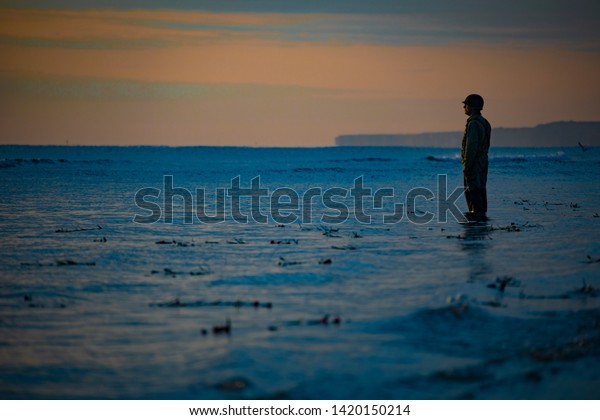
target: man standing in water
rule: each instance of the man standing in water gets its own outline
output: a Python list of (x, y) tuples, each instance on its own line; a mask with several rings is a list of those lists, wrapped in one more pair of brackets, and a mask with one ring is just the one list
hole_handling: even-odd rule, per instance
[(464, 112), (468, 117), (462, 141), (461, 162), (463, 165), (465, 195), (469, 211), (466, 215), (468, 219), (473, 220), (484, 219), (487, 211), (487, 192), (486, 188), (488, 169), (488, 151), (490, 146), (491, 126), (487, 120), (480, 114), (484, 104), (483, 98), (477, 94), (469, 94), (463, 102), (464, 106)]

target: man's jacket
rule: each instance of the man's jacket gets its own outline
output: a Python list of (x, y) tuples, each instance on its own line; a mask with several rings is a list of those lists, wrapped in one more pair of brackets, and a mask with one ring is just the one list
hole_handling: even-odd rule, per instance
[(490, 146), (491, 130), (491, 125), (481, 114), (471, 115), (467, 120), (465, 130), (462, 141), (461, 162), (464, 166), (467, 172), (474, 173), (485, 171), (487, 172), (488, 162), (488, 151)]

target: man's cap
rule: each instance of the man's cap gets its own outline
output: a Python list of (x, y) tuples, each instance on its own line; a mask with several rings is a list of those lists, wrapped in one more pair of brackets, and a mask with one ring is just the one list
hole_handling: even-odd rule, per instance
[(462, 103), (467, 105), (471, 108), (478, 109), (483, 109), (484, 104), (484, 100), (483, 99), (480, 95), (476, 94), (469, 94)]

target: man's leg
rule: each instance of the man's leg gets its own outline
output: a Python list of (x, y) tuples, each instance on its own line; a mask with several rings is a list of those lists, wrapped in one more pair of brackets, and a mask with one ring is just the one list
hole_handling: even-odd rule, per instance
[(481, 191), (482, 208), (482, 212), (485, 213), (487, 213), (487, 207), (488, 209), (487, 202), (487, 189), (485, 188), (484, 187)]
[(486, 164), (481, 177), (482, 189), (482, 193), (483, 213), (487, 213), (488, 206), (487, 201), (487, 182), (488, 168), (487, 164)]
[(486, 199), (485, 197), (486, 193), (484, 189), (480, 188), (471, 188), (472, 209), (471, 211), (477, 214), (486, 214), (486, 202), (485, 204)]
[(465, 177), (465, 186), (467, 189), (465, 193), (470, 212), (483, 215), (487, 212), (487, 194), (484, 183), (485, 179), (485, 173), (469, 173), (469, 177)]
[(473, 199), (473, 193), (470, 187), (469, 182), (469, 181), (466, 175), (464, 177), (464, 185), (465, 189), (464, 193), (467, 204), (467, 205), (469, 212), (474, 212)]

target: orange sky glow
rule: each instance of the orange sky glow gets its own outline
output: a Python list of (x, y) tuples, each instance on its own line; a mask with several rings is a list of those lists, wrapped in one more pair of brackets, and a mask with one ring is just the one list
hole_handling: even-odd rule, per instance
[[(468, 93), (479, 92), (486, 98), (485, 114), (495, 126), (529, 126), (556, 120), (600, 120), (599, 54), (595, 48), (574, 48), (554, 42), (523, 42), (474, 39), (443, 43), (390, 43), (369, 39), (328, 36), (316, 38), (303, 32), (304, 25), (334, 25), (348, 17), (340, 15), (256, 13), (220, 13), (156, 10), (0, 10), (0, 144), (100, 144), (299, 146), (332, 146), (336, 135), (352, 133), (406, 133), (461, 130), (465, 121), (460, 102)], [(393, 27), (396, 17), (374, 16), (369, 22), (383, 22)], [(289, 26), (295, 29), (293, 36), (281, 36)]]

